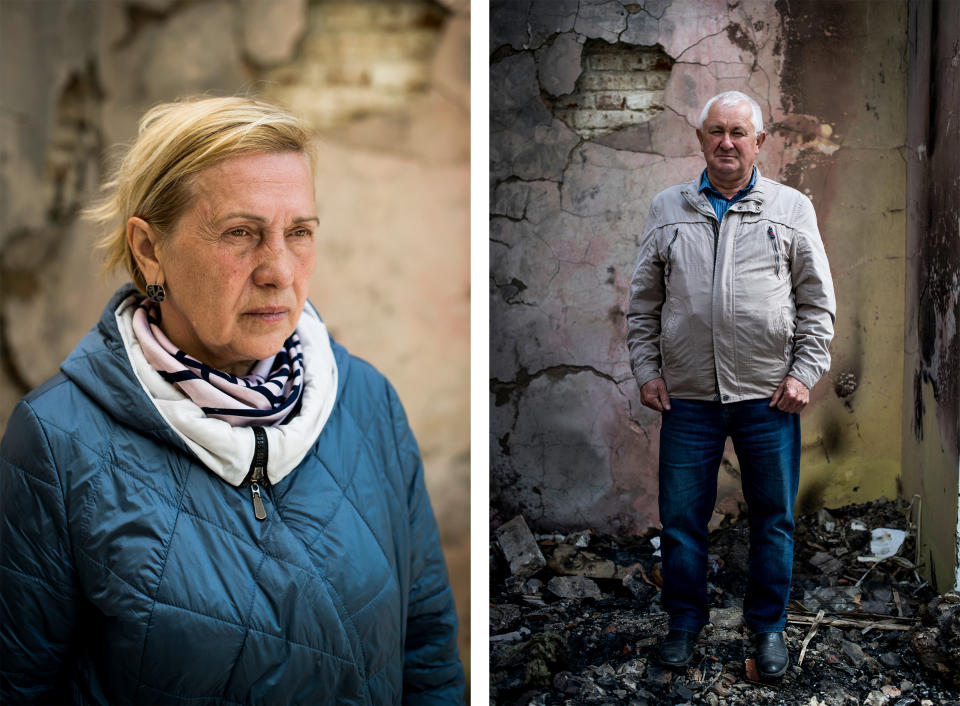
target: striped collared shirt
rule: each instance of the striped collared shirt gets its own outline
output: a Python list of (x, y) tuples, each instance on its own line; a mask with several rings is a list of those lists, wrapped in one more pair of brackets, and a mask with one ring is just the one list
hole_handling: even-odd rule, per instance
[(718, 222), (722, 222), (722, 218), (729, 207), (746, 196), (754, 186), (758, 174), (755, 165), (753, 168), (751, 179), (747, 186), (742, 189), (729, 199), (726, 198), (713, 188), (709, 180), (705, 168), (702, 174), (698, 191), (704, 193), (716, 214)]

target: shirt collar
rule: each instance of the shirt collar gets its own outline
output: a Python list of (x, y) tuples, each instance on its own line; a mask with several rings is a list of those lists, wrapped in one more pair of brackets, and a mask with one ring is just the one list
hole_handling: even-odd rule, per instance
[(735, 194), (732, 198), (728, 199), (718, 192), (712, 185), (709, 180), (706, 169), (703, 170), (699, 184), (698, 193), (708, 190), (713, 194), (728, 201), (734, 201), (739, 199), (746, 195), (753, 187), (756, 181), (757, 175), (757, 169), (755, 165), (752, 170), (751, 180), (746, 186)]

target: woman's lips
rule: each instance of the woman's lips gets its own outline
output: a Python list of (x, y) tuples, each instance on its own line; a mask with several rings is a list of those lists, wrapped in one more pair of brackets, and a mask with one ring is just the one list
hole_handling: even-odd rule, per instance
[(283, 307), (265, 307), (245, 312), (245, 315), (254, 317), (256, 319), (269, 323), (281, 321), (285, 319), (290, 309)]

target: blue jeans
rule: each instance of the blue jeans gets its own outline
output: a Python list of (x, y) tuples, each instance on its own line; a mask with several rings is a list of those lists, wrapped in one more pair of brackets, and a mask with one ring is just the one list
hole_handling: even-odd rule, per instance
[(708, 524), (716, 501), (718, 472), (727, 436), (731, 437), (740, 463), (742, 487), (748, 510), (750, 526), (749, 575), (744, 604), (744, 622), (756, 633), (783, 631), (792, 575), (794, 518), (793, 511), (798, 488), (800, 449), (800, 417), (769, 407), (769, 398), (728, 404), (671, 399), (672, 410), (662, 413), (659, 465), (659, 511), (663, 528), (661, 536), (663, 586), (662, 603), (670, 617), (669, 628), (697, 632), (709, 621), (707, 585)]

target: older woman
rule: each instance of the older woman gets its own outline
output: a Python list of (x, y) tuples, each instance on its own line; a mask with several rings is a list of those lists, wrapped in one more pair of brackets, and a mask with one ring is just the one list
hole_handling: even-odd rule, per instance
[(61, 366), (61, 373), (20, 401), (11, 418), (0, 451), (2, 702), (305, 704), (460, 703), (464, 676), (457, 657), (455, 612), (416, 444), (395, 391), (381, 375), (333, 341), (306, 296), (315, 258), (316, 212), (308, 132), (300, 122), (271, 105), (229, 97), (165, 104), (150, 111), (95, 216), (120, 224), (104, 240), (111, 264), (124, 263), (134, 282), (118, 290), (97, 323)]

